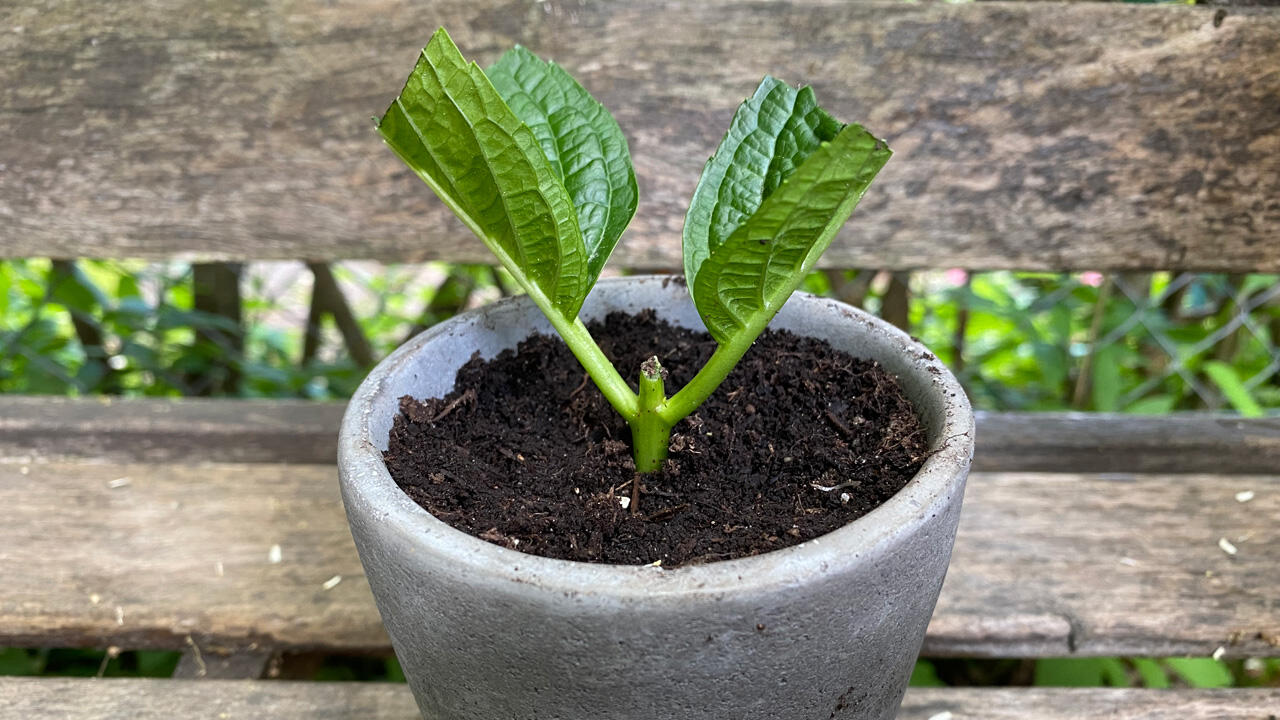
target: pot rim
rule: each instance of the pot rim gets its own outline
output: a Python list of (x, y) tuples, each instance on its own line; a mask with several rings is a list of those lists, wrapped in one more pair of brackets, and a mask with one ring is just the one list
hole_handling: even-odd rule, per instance
[[(610, 565), (548, 558), (520, 552), (476, 538), (434, 517), (403, 492), (391, 477), (369, 432), (375, 397), (384, 392), (385, 383), (430, 342), (492, 313), (530, 302), (526, 296), (506, 298), (439, 323), (398, 348), (373, 369), (355, 392), (346, 410), (339, 435), (338, 457), (344, 502), (350, 514), (354, 505), (362, 505), (383, 527), (404, 542), (398, 544), (442, 563), (457, 564), (470, 581), (504, 588), (516, 583), (524, 593), (536, 589), (569, 597), (596, 595), (623, 601), (678, 600), (695, 596), (712, 596), (749, 587), (763, 591), (802, 585), (807, 579), (859, 564), (865, 556), (882, 554), (943, 509), (952, 493), (962, 490), (974, 448), (974, 419), (966, 394), (952, 374), (931, 352), (904, 332), (872, 315), (837, 301), (797, 292), (787, 303), (840, 312), (855, 332), (878, 334), (911, 360), (912, 370), (931, 383), (929, 392), (940, 394), (943, 420), (934, 444), (936, 449), (909, 483), (873, 511), (825, 535), (790, 547), (749, 557), (667, 569), (652, 566)], [(627, 283), (672, 282), (673, 276), (650, 275), (600, 280), (597, 289)]]

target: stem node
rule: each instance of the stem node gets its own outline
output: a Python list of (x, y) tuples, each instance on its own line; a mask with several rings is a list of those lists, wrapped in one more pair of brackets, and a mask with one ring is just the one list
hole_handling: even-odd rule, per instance
[(642, 363), (639, 378), (639, 412), (631, 424), (633, 439), (633, 453), (638, 473), (654, 472), (660, 469), (667, 455), (672, 424), (666, 421), (661, 412), (666, 401), (664, 382), (668, 372), (659, 364), (658, 357), (654, 356)]

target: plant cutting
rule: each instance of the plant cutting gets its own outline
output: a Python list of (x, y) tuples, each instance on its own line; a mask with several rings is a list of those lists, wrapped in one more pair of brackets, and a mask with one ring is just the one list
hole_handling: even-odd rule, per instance
[(563, 69), (517, 46), (486, 71), (466, 62), (443, 27), (431, 39), (402, 91), (376, 125), (386, 142), (485, 243), (552, 324), (605, 397), (630, 426), (636, 471), (655, 472), (667, 456), (672, 427), (699, 407), (723, 381), (812, 268), (892, 153), (886, 144), (855, 124), (843, 125), (818, 106), (811, 88), (796, 89), (768, 76), (736, 112), (726, 135), (705, 167), (686, 218), (683, 238), (684, 276), (697, 309), (719, 347), (693, 379), (670, 398), (666, 395), (663, 369), (656, 355), (639, 367), (638, 393), (633, 392), (593, 339), (577, 314), (637, 207), (637, 186), (625, 137), (612, 115)]
[[(795, 291), (890, 155), (886, 145), (858, 125), (843, 125), (818, 106), (812, 91), (769, 78), (739, 107), (694, 192), (683, 231), (685, 283), (658, 276), (595, 281), (637, 206), (637, 185), (623, 133), (605, 110), (561, 68), (517, 47), (486, 71), (466, 61), (442, 29), (428, 43), (403, 90), (376, 126), (384, 139), (489, 248), (527, 293), (456, 317), (422, 333), (374, 368), (348, 406), (338, 449), (344, 505), (371, 589), (424, 717), (493, 719), (890, 718), (897, 709), (945, 573), (972, 449), (972, 414), (958, 384), (927, 350), (897, 329), (845, 305)], [(527, 507), (532, 467), (606, 445), (622, 445), (635, 513), (641, 476), (656, 488), (678, 477), (702, 488), (738, 487), (749, 506), (781, 488), (785, 523), (775, 532), (723, 499), (670, 501), (665, 489), (646, 498), (646, 517), (625, 519), (622, 535), (647, 543), (665, 525), (701, 517), (709, 546), (751, 535), (764, 545), (726, 558), (699, 549), (684, 563), (617, 564), (570, 562), (522, 552), (529, 545), (479, 516), (478, 496), (499, 497), (499, 510)], [(854, 518), (816, 532), (789, 519), (836, 508), (906, 443), (917, 443), (899, 483)], [(619, 518), (610, 467), (552, 470), (552, 490)], [(717, 435), (739, 438), (713, 414), (761, 417), (752, 403), (786, 405), (803, 387), (836, 393), (813, 398), (806, 417), (779, 416), (741, 436), (744, 446), (713, 451)], [(783, 478), (812, 459), (774, 450), (790, 426), (853, 459), (800, 482)], [(542, 439), (571, 404), (602, 426), (621, 418), (631, 449), (602, 434), (548, 448)], [(876, 393), (887, 386), (909, 416), (909, 430), (896, 436), (857, 413), (881, 417), (857, 395)], [(599, 542), (576, 530), (556, 508), (515, 514), (577, 549)], [(505, 428), (472, 432), (459, 417), (522, 408), (493, 414), (527, 430), (517, 446), (489, 445)], [(433, 489), (455, 494), (456, 505), (438, 508), (422, 498)], [(544, 399), (536, 406), (510, 392), (512, 377)], [(443, 450), (402, 443), (449, 434)], [(759, 457), (764, 469), (739, 478), (732, 469)], [(564, 370), (575, 358), (586, 374), (580, 386)], [(643, 328), (627, 340), (605, 333), (608, 327)], [(406, 467), (429, 487), (399, 484)], [(827, 374), (860, 379), (835, 391)], [(755, 342), (779, 357), (747, 353)]]

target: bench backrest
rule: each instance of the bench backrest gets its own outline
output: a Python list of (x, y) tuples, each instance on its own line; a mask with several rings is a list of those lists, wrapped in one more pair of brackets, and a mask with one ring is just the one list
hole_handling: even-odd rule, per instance
[(1270, 234), (1280, 221), (1280, 14), (1261, 9), (1038, 4), (867, 4), (806, 0), (769, 4), (712, 0), (666, 4), (487, 0), (356, 3), (170, 3), (162, 14), (136, 4), (72, 0), (16, 14), (0, 41), (0, 112), (8, 129), (0, 154), (0, 257), (118, 257), (252, 260), (275, 258), (488, 261), (485, 250), (380, 143), (369, 121), (394, 95), (431, 29), (445, 24), (467, 54), (485, 63), (520, 42), (568, 67), (617, 115), (630, 140), (643, 197), (635, 220), (617, 251), (619, 265), (642, 269), (678, 267), (680, 226), (692, 187), (735, 106), (765, 72), (814, 86), (825, 105), (888, 138), (898, 155), (824, 260), (827, 267), (1119, 270), (1280, 271), (1280, 251)]

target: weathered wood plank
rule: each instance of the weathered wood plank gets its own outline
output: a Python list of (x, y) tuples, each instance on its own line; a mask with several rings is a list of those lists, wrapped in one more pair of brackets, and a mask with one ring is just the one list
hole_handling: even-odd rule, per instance
[(617, 253), (620, 264), (640, 268), (678, 267), (680, 225), (692, 187), (734, 108), (765, 72), (812, 85), (839, 117), (858, 118), (891, 141), (898, 154), (825, 259), (833, 267), (919, 268), (1280, 270), (1272, 234), (1280, 218), (1280, 18), (1275, 10), (1039, 3), (935, 4), (720, 0), (620, 3), (601, 0), (377, 0), (365, 3), (255, 2), (100, 3), (41, 0), (0, 9), (0, 113), (11, 141), (0, 145), (0, 256), (249, 258), (488, 261), (488, 253), (379, 142), (368, 121), (390, 101), (432, 28), (444, 23), (467, 52), (485, 63), (517, 41), (567, 66), (616, 113), (631, 142), (641, 189), (639, 213)]
[(1113, 473), (1273, 473), (1280, 469), (1280, 417), (1249, 419), (1221, 414), (1189, 413), (1160, 416), (1140, 416), (1098, 413), (978, 412), (978, 455), (975, 459), (975, 468), (991, 471), (1100, 472)]
[(168, 720), (175, 718), (245, 720), (253, 719), (300, 720), (421, 720), (406, 684), (334, 683), (213, 680), (206, 681), (115, 679), (97, 681), (54, 678), (29, 679), (0, 677), (0, 720), (27, 720), (35, 718), (75, 718), (79, 720)]
[[(0, 505), (10, 514), (0, 533), (0, 646), (98, 646), (220, 649), (387, 651), (388, 645), (353, 548), (338, 497), (335, 469), (329, 466), (264, 464), (140, 465), (2, 462), (0, 466)], [(927, 654), (1005, 657), (1081, 655), (1208, 655), (1221, 646), (1229, 656), (1280, 654), (1280, 522), (1280, 476), (978, 474), (971, 480), (954, 561), (926, 642)], [(1218, 548), (1223, 537), (1239, 550), (1231, 557)], [(1236, 492), (1254, 490), (1251, 501), (1239, 503)]]
[[(0, 502), (21, 505), (24, 513), (0, 530), (0, 632), (0, 646), (106, 646), (187, 649), (191, 643), (220, 652), (327, 647), (385, 651), (386, 641), (347, 531), (337, 490), (335, 466), (242, 465), (192, 465), (188, 466), (0, 464)], [(340, 576), (340, 583), (326, 591), (325, 583)]]
[[(0, 396), (0, 458), (93, 459), (114, 462), (273, 462), (332, 464), (335, 460), (336, 435), (345, 404), (295, 400), (107, 399), (77, 399), (35, 396)], [(1186, 414), (1156, 417), (1085, 413), (979, 413), (975, 468), (982, 470), (1068, 472), (1269, 473), (1280, 467), (1280, 418), (1247, 419), (1220, 414)]]
[[(1144, 475), (1095, 475), (984, 473), (975, 475), (968, 490), (952, 565), (926, 641), (926, 653), (938, 655), (999, 655), (1013, 657), (1056, 655), (1210, 655), (1219, 646), (1229, 655), (1280, 655), (1280, 573), (1280, 476)], [(1252, 490), (1255, 495), (1246, 503), (1237, 502), (1235, 494)], [(1218, 544), (1224, 538), (1238, 550), (1230, 556)]]
[[(275, 720), (420, 720), (407, 685), (399, 684), (214, 681), (205, 682), (135, 679), (90, 680), (53, 678), (0, 678), (0, 720), (65, 717), (88, 720), (167, 720), (171, 718), (271, 718)], [(1151, 720), (1176, 717), (1180, 720), (1206, 720), (1229, 717), (1238, 720), (1272, 720), (1280, 703), (1280, 689), (1166, 690), (1031, 688), (986, 689), (970, 688), (910, 688), (904, 701), (898, 720), (930, 720), (946, 713), (957, 720), (980, 718), (987, 720), (1076, 720), (1105, 717), (1114, 720)]]
[(275, 462), (335, 464), (336, 460), (336, 438), (345, 403), (325, 403), (283, 399), (263, 400), (156, 399), (99, 397), (82, 400), (62, 397), (0, 395), (0, 458), (90, 458), (118, 462)]

